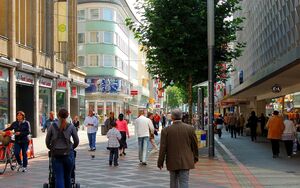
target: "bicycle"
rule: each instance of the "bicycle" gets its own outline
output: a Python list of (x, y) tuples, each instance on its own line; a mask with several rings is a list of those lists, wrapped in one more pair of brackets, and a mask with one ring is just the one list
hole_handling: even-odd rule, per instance
[(13, 137), (14, 137), (13, 133), (10, 131), (5, 131), (3, 137), (2, 141), (0, 143), (0, 175), (4, 174), (4, 173), (6, 170), (8, 163), (10, 166), (11, 170), (15, 170), (17, 166), (17, 162), (14, 153), (14, 141)]

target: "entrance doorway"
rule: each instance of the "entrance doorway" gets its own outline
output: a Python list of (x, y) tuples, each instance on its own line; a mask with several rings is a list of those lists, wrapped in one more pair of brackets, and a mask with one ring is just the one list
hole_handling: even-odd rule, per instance
[(36, 131), (34, 127), (34, 105), (34, 88), (31, 86), (30, 86), (18, 84), (16, 86), (16, 110), (25, 112), (26, 120), (30, 122), (31, 129), (31, 133), (33, 136), (34, 138), (36, 135)]

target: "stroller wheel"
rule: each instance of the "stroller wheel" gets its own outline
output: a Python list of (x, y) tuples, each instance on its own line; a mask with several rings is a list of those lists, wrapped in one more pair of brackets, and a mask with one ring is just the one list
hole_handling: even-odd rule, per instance
[(48, 183), (44, 183), (43, 186), (43, 188), (48, 188), (48, 186), (49, 188)]

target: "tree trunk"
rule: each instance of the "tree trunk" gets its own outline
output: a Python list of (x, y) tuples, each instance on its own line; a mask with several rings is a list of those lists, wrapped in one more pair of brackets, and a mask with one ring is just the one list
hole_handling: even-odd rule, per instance
[(189, 124), (192, 124), (192, 119), (193, 115), (192, 110), (193, 101), (192, 88), (192, 75), (189, 75), (187, 87), (188, 87), (188, 102), (189, 110), (188, 108), (189, 118), (188, 117)]

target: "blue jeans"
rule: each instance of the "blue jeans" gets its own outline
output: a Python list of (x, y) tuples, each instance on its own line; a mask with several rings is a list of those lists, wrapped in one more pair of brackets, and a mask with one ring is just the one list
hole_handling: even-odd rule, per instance
[(96, 149), (96, 132), (94, 133), (88, 133), (88, 135), (89, 145), (90, 149)]
[[(27, 156), (28, 142), (24, 143), (19, 143), (15, 142), (14, 147), (14, 153), (17, 161), (20, 166), (22, 163), (23, 167), (25, 167), (26, 169), (28, 162)], [(20, 152), (22, 149), (23, 164), (20, 158)]]
[(119, 156), (118, 152), (119, 148), (109, 148), (110, 152), (109, 163), (111, 166), (113, 161), (114, 163), (114, 165), (118, 165), (118, 154)]
[(174, 171), (170, 171), (170, 188), (188, 188), (189, 186), (189, 170), (176, 170)]
[(71, 188), (71, 173), (74, 167), (74, 155), (73, 151), (71, 151), (69, 156), (55, 157), (52, 158), (52, 162), (53, 172), (55, 176), (55, 187), (58, 188)]
[(139, 137), (138, 139), (139, 155), (139, 160), (142, 162), (146, 162), (147, 158), (147, 154), (148, 146), (149, 137), (147, 136), (145, 137)]

